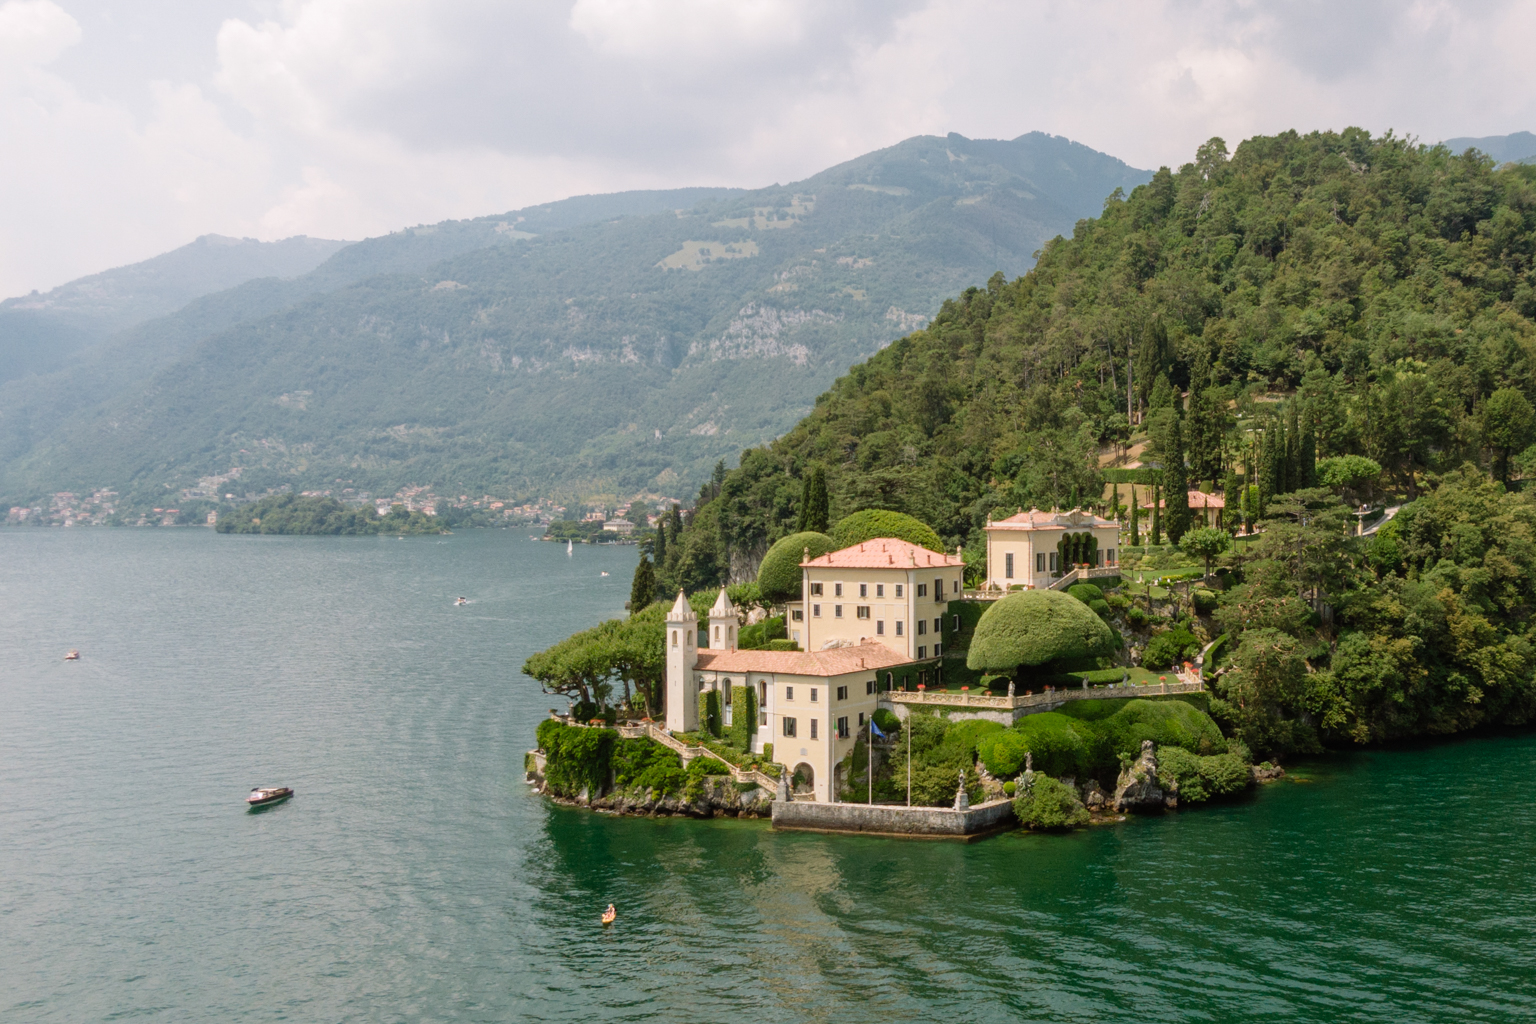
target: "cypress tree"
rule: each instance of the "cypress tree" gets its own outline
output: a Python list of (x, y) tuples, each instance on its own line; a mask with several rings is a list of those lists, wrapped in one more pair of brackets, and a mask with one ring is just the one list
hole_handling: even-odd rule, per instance
[(1187, 472), (1180, 419), (1175, 418), (1170, 429), (1170, 451), (1168, 463), (1164, 470), (1167, 513), (1165, 523), (1170, 543), (1177, 544), (1190, 527), (1192, 515), (1189, 505)]
[(824, 468), (818, 467), (811, 473), (806, 500), (806, 513), (801, 532), (806, 531), (826, 533), (829, 526), (829, 499)]
[(1134, 484), (1132, 484), (1130, 490), (1129, 530), (1131, 546), (1140, 546), (1140, 518), (1139, 505)]
[(1297, 404), (1293, 401), (1288, 404), (1287, 412), (1283, 471), (1284, 475), (1283, 486), (1275, 493), (1288, 493), (1302, 487), (1302, 458), (1300, 449), (1301, 443)]
[(805, 532), (809, 529), (807, 524), (811, 503), (812, 476), (808, 474), (802, 478), (802, 488), (798, 515), (794, 533), (800, 533)]
[(655, 600), (657, 589), (654, 567), (650, 559), (642, 556), (637, 565), (632, 583), (630, 602), (630, 615), (638, 613)]
[(1259, 466), (1256, 483), (1257, 489), (1254, 505), (1255, 520), (1260, 519), (1265, 515), (1268, 503), (1274, 492), (1276, 465), (1275, 450), (1276, 446), (1275, 425), (1272, 421), (1264, 430), (1260, 445)]
[(1161, 537), (1160, 485), (1155, 479), (1153, 486), (1152, 498), (1151, 521), (1149, 539), (1149, 546), (1160, 546), (1162, 542)]
[(1310, 407), (1303, 418), (1299, 444), (1299, 466), (1295, 483), (1297, 488), (1310, 488), (1316, 486), (1316, 443), (1314, 418)]
[(664, 515), (658, 520), (653, 545), (654, 558), (656, 566), (661, 566), (665, 564), (667, 548), (667, 517)]

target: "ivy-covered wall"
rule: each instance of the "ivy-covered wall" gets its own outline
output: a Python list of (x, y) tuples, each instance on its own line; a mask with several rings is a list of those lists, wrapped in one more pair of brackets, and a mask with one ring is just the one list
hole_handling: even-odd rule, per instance
[(732, 701), (733, 709), (732, 722), (727, 739), (734, 746), (744, 751), (750, 751), (752, 737), (756, 730), (758, 714), (756, 692), (750, 685), (740, 685), (732, 687)]

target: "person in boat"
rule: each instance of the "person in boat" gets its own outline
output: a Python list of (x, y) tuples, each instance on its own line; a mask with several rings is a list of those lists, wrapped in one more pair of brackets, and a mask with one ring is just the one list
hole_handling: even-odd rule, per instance
[(604, 924), (611, 924), (616, 918), (616, 909), (614, 904), (610, 903), (602, 915), (602, 920)]

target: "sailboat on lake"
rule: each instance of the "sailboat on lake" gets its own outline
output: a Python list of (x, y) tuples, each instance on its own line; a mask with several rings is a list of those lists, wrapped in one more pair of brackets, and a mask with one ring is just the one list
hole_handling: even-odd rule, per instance
[(567, 555), (570, 556), (573, 554), (573, 540), (568, 538), (567, 545)]

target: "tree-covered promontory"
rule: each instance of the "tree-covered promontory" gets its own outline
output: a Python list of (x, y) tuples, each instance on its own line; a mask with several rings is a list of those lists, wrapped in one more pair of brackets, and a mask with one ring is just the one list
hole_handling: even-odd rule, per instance
[[(1257, 751), (1298, 749), (1530, 720), (1536, 703), (1531, 645), (1536, 567), (1527, 547), (1536, 500), (1503, 490), (1536, 470), (1536, 326), (1536, 169), (1355, 130), (1248, 139), (1231, 152), (1214, 138), (1179, 170), (1166, 169), (1045, 247), (1034, 271), (1010, 283), (1000, 275), (946, 303), (933, 323), (850, 370), (794, 429), (706, 485), (689, 515), (669, 521), (662, 588), (746, 579), (770, 544), (798, 527), (807, 475), (823, 475), (831, 522), (866, 508), (909, 513), (976, 557), (988, 517), (1026, 507), (1108, 506), (1104, 465), (1128, 460), (1160, 474), (1140, 487), (1143, 501), (1175, 482), (1226, 495), (1228, 530), (1244, 520), (1260, 528), (1259, 539), (1218, 556), (1226, 571), (1216, 622), (1232, 633), (1230, 670), (1216, 682), (1214, 707)], [(1350, 537), (1352, 503), (1387, 498), (1403, 508), (1399, 520), (1367, 539)], [(1153, 525), (1183, 535), (1189, 511), (1171, 500)]]

